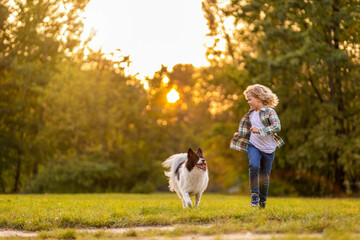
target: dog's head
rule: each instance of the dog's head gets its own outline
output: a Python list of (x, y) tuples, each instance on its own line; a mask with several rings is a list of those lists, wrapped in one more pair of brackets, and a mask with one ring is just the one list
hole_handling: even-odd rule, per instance
[(196, 167), (204, 171), (208, 170), (207, 169), (207, 164), (202, 152), (201, 148), (198, 148), (197, 152), (196, 153), (190, 148), (189, 147), (186, 164), (186, 168), (190, 171), (195, 167)]

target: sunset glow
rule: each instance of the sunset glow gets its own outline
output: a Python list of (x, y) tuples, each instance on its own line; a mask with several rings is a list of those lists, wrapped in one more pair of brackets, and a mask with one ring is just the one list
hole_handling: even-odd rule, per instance
[(165, 87), (168, 86), (169, 81), (170, 81), (168, 77), (165, 76), (162, 81), (163, 82), (163, 86)]
[(172, 89), (167, 95), (167, 99), (169, 103), (173, 103), (177, 102), (180, 98), (179, 93), (174, 89)]
[(121, 49), (121, 54), (130, 55), (131, 64), (127, 70), (126, 74), (134, 75), (138, 73), (138, 77), (151, 76), (160, 69), (162, 64), (170, 69), (175, 65), (181, 63), (188, 64), (192, 64), (197, 67), (210, 65), (205, 58), (206, 48), (204, 45), (208, 31), (201, 5), (202, 0), (158, 0), (154, 1), (142, 0), (135, 1), (131, 0), (108, 0), (104, 1), (98, 0), (91, 0), (84, 13), (85, 21), (84, 32), (82, 37), (84, 41), (92, 33), (97, 33), (90, 43), (90, 47), (97, 51), (100, 47), (104, 53), (108, 53), (115, 52), (116, 49)]

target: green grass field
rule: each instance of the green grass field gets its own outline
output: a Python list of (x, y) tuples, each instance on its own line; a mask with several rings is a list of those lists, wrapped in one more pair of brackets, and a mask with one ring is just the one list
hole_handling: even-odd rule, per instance
[[(266, 209), (250, 208), (250, 197), (229, 195), (211, 194), (204, 193), (199, 209), (183, 209), (181, 202), (174, 193), (170, 194), (113, 194), (25, 195), (0, 195), (0, 228), (7, 229), (35, 231), (39, 232), (41, 239), (54, 237), (50, 232), (61, 232), (61, 236), (71, 235), (68, 239), (89, 239), (89, 236), (77, 235), (73, 229), (84, 228), (114, 228), (144, 226), (157, 226), (178, 225), (182, 226), (169, 231), (158, 231), (154, 230), (128, 233), (125, 237), (162, 235), (167, 234), (178, 236), (189, 234), (213, 235), (240, 232), (247, 232), (267, 234), (309, 234), (313, 233), (332, 234), (343, 237), (351, 236), (343, 239), (352, 239), (352, 235), (360, 236), (360, 199), (297, 198), (279, 198), (269, 197)], [(90, 236), (95, 237), (100, 234), (102, 239), (108, 238), (98, 232)], [(202, 227), (198, 225), (204, 225), (212, 227)], [(59, 237), (65, 239), (68, 237)]]

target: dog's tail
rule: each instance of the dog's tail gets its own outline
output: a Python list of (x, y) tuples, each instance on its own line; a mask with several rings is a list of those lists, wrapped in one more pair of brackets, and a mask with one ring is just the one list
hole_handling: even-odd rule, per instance
[(162, 163), (163, 167), (167, 168), (170, 171), (164, 171), (166, 177), (167, 176), (169, 178), (170, 186), (169, 184), (170, 191), (174, 191), (174, 186), (173, 182), (175, 181), (176, 174), (175, 172), (177, 168), (178, 170), (179, 165), (185, 162), (187, 158), (187, 154), (186, 153), (182, 153), (180, 154), (176, 154), (171, 156)]

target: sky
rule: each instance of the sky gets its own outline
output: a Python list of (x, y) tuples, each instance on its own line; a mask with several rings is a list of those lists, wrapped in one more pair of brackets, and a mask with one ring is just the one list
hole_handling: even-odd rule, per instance
[(206, 49), (205, 44), (208, 31), (205, 18), (201, 8), (201, 4), (202, 0), (91, 0), (84, 12), (85, 21), (84, 19), (85, 26), (83, 38), (89, 36), (90, 32), (96, 30), (96, 35), (90, 44), (91, 49), (97, 50), (101, 47), (103, 52), (108, 53), (121, 49), (121, 54), (130, 55), (131, 64), (128, 74), (134, 75), (138, 73), (138, 77), (153, 76), (154, 72), (160, 69), (162, 64), (170, 68), (179, 63), (190, 63), (197, 67), (209, 65), (205, 57)]

